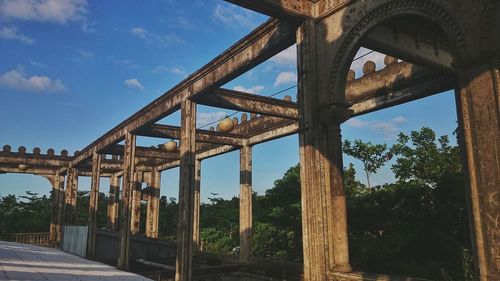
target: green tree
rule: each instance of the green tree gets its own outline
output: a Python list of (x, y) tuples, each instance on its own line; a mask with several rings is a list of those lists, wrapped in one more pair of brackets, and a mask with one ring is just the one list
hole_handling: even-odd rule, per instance
[(356, 198), (362, 196), (366, 193), (370, 191), (364, 185), (356, 179), (356, 171), (353, 164), (349, 162), (349, 165), (345, 168), (344, 169), (344, 179), (346, 195), (349, 198)]
[(160, 213), (159, 220), (159, 237), (162, 239), (170, 239), (175, 240), (176, 238), (177, 223), (178, 205), (176, 199), (172, 197), (168, 199), (165, 195), (160, 197), (159, 212)]
[(370, 180), (370, 176), (375, 173), (383, 166), (388, 159), (388, 153), (386, 155), (387, 145), (383, 144), (373, 144), (370, 142), (364, 142), (361, 140), (357, 139), (352, 142), (346, 139), (343, 144), (343, 152), (361, 161), (363, 165), (366, 176), (368, 188), (371, 188)]
[(263, 196), (254, 195), (254, 232), (253, 241), (254, 255), (262, 257), (292, 261), (302, 261), (302, 255), (301, 217), (300, 190), (300, 167), (297, 165), (287, 170), (283, 177), (274, 182), (274, 187), (267, 190)]
[(396, 163), (391, 166), (397, 180), (405, 182), (412, 181), (417, 181), (424, 184), (435, 186), (442, 176), (447, 173), (461, 173), (461, 163), (459, 149), (457, 146), (451, 146), (448, 136), (440, 136), (436, 143), (436, 135), (434, 131), (428, 127), (424, 127), (419, 131), (412, 131), (409, 136), (402, 133), (399, 134), (397, 143), (391, 147), (390, 151), (397, 156)]

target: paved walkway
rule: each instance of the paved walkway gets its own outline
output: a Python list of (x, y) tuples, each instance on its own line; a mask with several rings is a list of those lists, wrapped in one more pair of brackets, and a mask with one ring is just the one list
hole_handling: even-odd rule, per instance
[(49, 280), (53, 281), (72, 280), (86, 281), (91, 280), (115, 280), (142, 281), (151, 280), (144, 277), (127, 272), (120, 271), (113, 267), (96, 262), (91, 261), (51, 248), (47, 248), (24, 244), (0, 241), (0, 280)]

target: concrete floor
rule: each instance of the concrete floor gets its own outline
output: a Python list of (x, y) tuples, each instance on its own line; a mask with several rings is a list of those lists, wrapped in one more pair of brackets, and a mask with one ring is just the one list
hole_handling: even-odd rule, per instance
[(52, 280), (56, 281), (61, 280), (77, 280), (81, 281), (94, 280), (124, 280), (133, 281), (152, 280), (141, 276), (127, 272), (122, 271), (110, 266), (81, 258), (77, 256), (54, 249), (35, 246), (31, 245), (0, 241), (0, 280)]

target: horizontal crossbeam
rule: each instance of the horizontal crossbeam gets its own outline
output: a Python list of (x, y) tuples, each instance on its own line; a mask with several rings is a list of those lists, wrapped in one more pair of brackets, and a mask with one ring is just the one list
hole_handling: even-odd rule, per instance
[(299, 23), (308, 17), (311, 17), (313, 12), (313, 1), (307, 0), (224, 0), (237, 5), (243, 7), (250, 9), (257, 12), (265, 14), (272, 17), (295, 23)]
[[(219, 144), (226, 144), (238, 146), (243, 146), (243, 136), (236, 134), (226, 133), (215, 131), (196, 129), (196, 142)], [(134, 132), (134, 134), (142, 136), (151, 137), (166, 139), (180, 139), (180, 127), (168, 125), (154, 124), (142, 128)]]
[(195, 102), (201, 104), (221, 108), (272, 116), (294, 119), (298, 119), (298, 108), (297, 104), (290, 101), (282, 100), (238, 91), (220, 88), (222, 89), (216, 89), (203, 95), (201, 95), (195, 99)]
[(422, 65), (447, 71), (452, 71), (453, 56), (449, 50), (438, 44), (438, 39), (431, 39), (435, 42), (428, 42), (431, 40), (424, 40), (424, 38), (419, 38), (418, 35), (411, 35), (401, 32), (397, 32), (385, 26), (380, 26), (374, 30), (367, 36), (363, 42), (363, 46), (373, 50), (399, 58), (411, 62), (418, 62)]
[[(158, 148), (140, 147), (136, 147), (136, 157), (140, 157), (158, 159), (179, 159), (179, 151), (173, 152), (168, 152)], [(123, 155), (125, 149), (123, 145), (114, 145), (109, 147), (102, 151), (103, 154), (116, 155)]]

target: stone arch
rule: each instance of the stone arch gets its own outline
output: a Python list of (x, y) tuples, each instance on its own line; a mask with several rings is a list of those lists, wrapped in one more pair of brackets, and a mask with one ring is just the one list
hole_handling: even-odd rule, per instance
[(490, 50), (488, 49), (494, 50), (496, 45), (500, 44), (500, 40), (495, 36), (496, 32), (500, 31), (500, 29), (497, 24), (500, 20), (499, 21), (500, 13), (500, 1), (494, 0), (489, 0), (485, 6), (485, 14), (483, 19), (482, 24), (481, 30), (483, 35), (483, 41), (482, 39), (484, 45), (482, 47), (486, 50)]
[(460, 28), (457, 21), (450, 12), (440, 5), (430, 0), (392, 0), (392, 1), (379, 5), (362, 17), (353, 27), (348, 30), (334, 56), (331, 71), (329, 76), (331, 81), (330, 88), (330, 94), (333, 95), (344, 92), (347, 73), (349, 70), (349, 66), (364, 37), (368, 35), (374, 28), (391, 19), (402, 16), (416, 16), (424, 20), (438, 24), (452, 45), (453, 46), (452, 53), (457, 61), (466, 56), (467, 53), (465, 45), (464, 33)]

